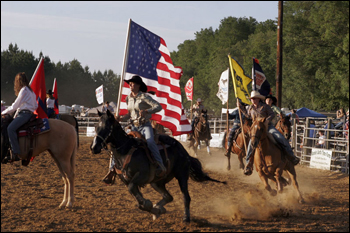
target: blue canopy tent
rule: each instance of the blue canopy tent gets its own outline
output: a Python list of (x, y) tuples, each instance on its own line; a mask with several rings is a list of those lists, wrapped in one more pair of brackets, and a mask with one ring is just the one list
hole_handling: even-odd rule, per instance
[[(297, 109), (296, 113), (298, 114), (299, 118), (313, 117), (318, 118), (327, 118), (327, 116), (319, 113), (317, 112), (304, 107), (303, 107), (299, 109)], [(289, 114), (285, 114), (287, 115), (291, 115), (291, 113), (287, 113)]]

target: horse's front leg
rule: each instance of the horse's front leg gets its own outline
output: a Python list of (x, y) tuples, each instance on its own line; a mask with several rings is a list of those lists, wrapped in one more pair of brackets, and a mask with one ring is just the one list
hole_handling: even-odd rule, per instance
[[(139, 189), (139, 180), (142, 179), (139, 172), (135, 174), (135, 175), (132, 179), (128, 185), (128, 191), (132, 194), (130, 195), (134, 196), (138, 203), (138, 208), (145, 211), (151, 212), (153, 205), (151, 201), (147, 199), (143, 198), (143, 196)], [(144, 177), (146, 177), (145, 175)]]
[(280, 193), (282, 193), (283, 189), (283, 186), (281, 184), (281, 178), (283, 170), (279, 167), (277, 168), (276, 168), (275, 172), (275, 176), (277, 187), (277, 191)]
[(211, 154), (209, 145), (209, 141), (207, 138), (206, 140), (207, 152), (210, 156)]
[(157, 219), (161, 214), (165, 214), (166, 212), (166, 208), (165, 210), (164, 205), (173, 201), (173, 198), (171, 194), (166, 190), (165, 185), (164, 183), (158, 184), (160, 183), (151, 183), (151, 185), (156, 191), (162, 195), (163, 199), (161, 199), (158, 203), (154, 205), (152, 210), (151, 211), (153, 214), (153, 220)]
[(268, 183), (268, 179), (266, 175), (262, 170), (262, 167), (259, 167), (258, 172), (258, 174), (264, 185), (266, 190), (270, 192), (269, 193), (273, 196), (275, 196), (277, 193), (277, 191), (271, 188), (271, 187)]

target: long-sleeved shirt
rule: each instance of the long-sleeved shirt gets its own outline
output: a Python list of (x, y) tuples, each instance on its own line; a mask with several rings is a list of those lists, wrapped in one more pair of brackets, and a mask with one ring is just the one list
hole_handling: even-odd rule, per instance
[(192, 108), (192, 110), (194, 117), (198, 117), (203, 109), (204, 109), (204, 105), (195, 103)]
[(54, 97), (53, 99), (49, 98), (46, 99), (47, 108), (54, 108), (55, 101)]
[(123, 121), (130, 119), (134, 121), (134, 120), (138, 120), (140, 116), (139, 112), (141, 111), (139, 110), (147, 110), (147, 112), (145, 116), (145, 121), (149, 120), (151, 118), (152, 114), (158, 112), (162, 110), (162, 106), (155, 100), (150, 96), (142, 92), (138, 92), (137, 96), (136, 97), (132, 97), (130, 93), (126, 98), (126, 102), (128, 111), (129, 112), (120, 119)]
[(265, 103), (261, 102), (260, 101), (258, 105), (256, 108), (253, 104), (248, 107), (248, 109), (246, 109), (240, 106), (240, 108), (241, 112), (246, 116), (244, 117), (250, 118), (254, 121), (256, 117), (262, 117), (262, 118), (266, 117), (266, 121), (267, 119), (270, 125), (271, 124), (273, 123), (271, 122), (275, 115), (271, 107)]
[(27, 86), (23, 86), (25, 87), (22, 87), (16, 99), (11, 106), (10, 106), (5, 110), (1, 113), (2, 115), (6, 114), (10, 114), (16, 111), (17, 111), (15, 115), (16, 116), (20, 110), (28, 110), (32, 112), (33, 112), (37, 109), (38, 105), (36, 100), (36, 96), (34, 92), (32, 92)]

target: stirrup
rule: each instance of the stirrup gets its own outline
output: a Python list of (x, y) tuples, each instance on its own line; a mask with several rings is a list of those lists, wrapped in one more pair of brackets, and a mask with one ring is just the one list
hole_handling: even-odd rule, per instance
[(111, 169), (103, 179), (102, 181), (107, 185), (113, 185), (115, 182), (116, 173), (114, 169), (112, 171)]

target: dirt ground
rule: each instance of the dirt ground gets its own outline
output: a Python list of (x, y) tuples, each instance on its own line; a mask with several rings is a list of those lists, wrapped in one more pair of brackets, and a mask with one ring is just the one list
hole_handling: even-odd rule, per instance
[[(184, 209), (182, 195), (175, 178), (166, 186), (174, 198), (174, 201), (166, 205), (167, 213), (156, 220), (152, 221), (152, 215), (137, 208), (136, 202), (128, 192), (126, 187), (119, 179), (114, 186), (106, 186), (101, 181), (108, 169), (109, 158), (106, 152), (96, 155), (90, 154), (89, 148), (92, 138), (85, 138), (81, 137), (76, 162), (75, 202), (72, 209), (58, 209), (63, 197), (63, 182), (57, 167), (48, 153), (43, 153), (36, 157), (27, 167), (21, 166), (19, 162), (1, 165), (1, 232), (18, 231), (32, 232), (43, 231), (74, 231), (81, 232), (98, 231), (152, 231), (157, 232), (188, 231), (215, 231), (220, 232), (243, 231), (336, 231), (349, 232), (349, 176), (341, 173), (315, 169), (299, 165), (296, 168), (301, 192), (306, 202), (305, 204), (298, 204), (293, 186), (287, 186), (284, 193), (271, 198), (264, 189), (256, 171), (249, 177), (243, 175), (242, 171), (238, 169), (238, 162), (236, 158), (231, 159), (232, 171), (226, 171), (227, 162), (223, 149), (211, 148), (212, 156), (208, 155), (205, 148), (200, 151), (199, 158), (203, 165), (205, 171), (213, 178), (228, 182), (227, 185), (209, 182), (205, 183), (199, 183), (189, 180), (189, 190), (191, 198), (191, 223), (182, 223)], [(142, 191), (145, 197), (155, 203), (162, 198), (148, 184)]]

